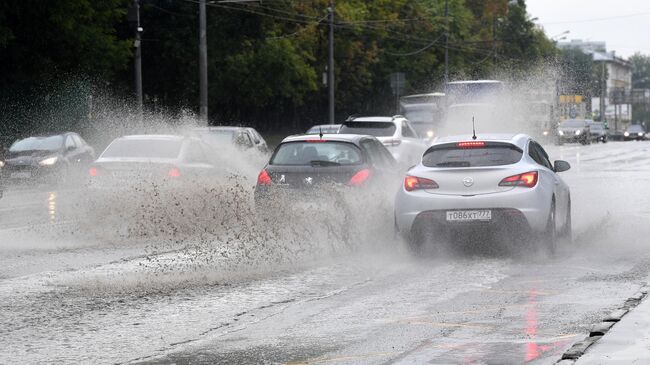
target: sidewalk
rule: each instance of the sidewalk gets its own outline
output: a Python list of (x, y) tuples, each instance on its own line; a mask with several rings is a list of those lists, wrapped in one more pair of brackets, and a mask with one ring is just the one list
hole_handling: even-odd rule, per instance
[(628, 313), (617, 323), (599, 340), (594, 344), (588, 348), (584, 355), (580, 357), (575, 364), (578, 365), (614, 364), (618, 365), (637, 364), (650, 364), (650, 296), (647, 296), (642, 302)]

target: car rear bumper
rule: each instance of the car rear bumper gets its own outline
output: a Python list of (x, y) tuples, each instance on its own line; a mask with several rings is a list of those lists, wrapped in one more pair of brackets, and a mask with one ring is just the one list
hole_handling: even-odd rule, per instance
[[(536, 232), (543, 232), (546, 228), (552, 199), (546, 197), (538, 186), (534, 188), (516, 188), (507, 192), (469, 196), (433, 194), (423, 191), (407, 192), (402, 188), (397, 196), (395, 207), (395, 218), (396, 228), (403, 234), (409, 235), (415, 222), (423, 219), (441, 226), (457, 227), (470, 226), (486, 227), (505, 226), (517, 226), (531, 229)], [(445, 212), (461, 210), (484, 210), (491, 209), (493, 218), (488, 222), (469, 222), (465, 223), (447, 222)]]

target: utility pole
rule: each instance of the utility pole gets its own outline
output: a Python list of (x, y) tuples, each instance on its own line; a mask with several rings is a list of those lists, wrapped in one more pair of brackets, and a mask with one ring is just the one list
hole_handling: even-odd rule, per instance
[(328, 9), (329, 17), (329, 45), (328, 76), (329, 98), (329, 124), (335, 124), (335, 93), (334, 70), (334, 0), (330, 0)]
[(444, 54), (445, 61), (444, 59), (445, 64), (444, 77), (445, 86), (444, 89), (446, 93), (446, 86), (449, 80), (448, 77), (448, 48), (449, 34), (448, 9), (448, 0), (445, 0), (445, 56)]
[(601, 85), (599, 105), (600, 111), (600, 121), (602, 122), (606, 122), (606, 111), (605, 100), (607, 88), (605, 78), (605, 64), (606, 64), (604, 60), (602, 60), (601, 63), (601, 81), (600, 83)]
[(495, 13), (493, 16), (493, 65), (494, 71), (496, 71), (497, 63), (497, 43), (496, 39), (497, 29), (497, 17)]
[(200, 25), (199, 38), (199, 66), (200, 88), (200, 120), (207, 125), (208, 119), (208, 83), (207, 60), (207, 42), (206, 19), (206, 0), (200, 0), (199, 5), (199, 21)]
[(133, 6), (135, 10), (136, 22), (136, 29), (134, 45), (135, 50), (134, 59), (134, 69), (135, 87), (137, 106), (138, 114), (140, 118), (142, 118), (143, 110), (143, 99), (142, 76), (141, 53), (141, 34), (143, 30), (140, 23), (139, 0), (133, 0)]

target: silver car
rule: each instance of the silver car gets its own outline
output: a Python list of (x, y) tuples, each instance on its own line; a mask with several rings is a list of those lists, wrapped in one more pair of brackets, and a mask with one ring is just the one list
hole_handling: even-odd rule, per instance
[(562, 161), (551, 162), (543, 147), (525, 134), (513, 135), (484, 135), (475, 140), (470, 136), (447, 137), (436, 141), (424, 154), (420, 163), (408, 171), (403, 184), (396, 197), (395, 210), (395, 228), (407, 239), (412, 250), (418, 253), (432, 236), (470, 228), (484, 230), (505, 228), (507, 232), (528, 232), (541, 238), (549, 252), (555, 252), (557, 237), (571, 238), (571, 201), (569, 188), (557, 173), (570, 169), (569, 163)]

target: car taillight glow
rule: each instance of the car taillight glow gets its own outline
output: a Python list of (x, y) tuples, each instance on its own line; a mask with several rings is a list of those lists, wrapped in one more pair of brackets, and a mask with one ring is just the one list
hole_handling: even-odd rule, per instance
[(181, 176), (181, 173), (179, 169), (174, 167), (168, 171), (168, 176), (172, 178), (177, 178)]
[(486, 143), (483, 141), (466, 141), (462, 142), (458, 142), (457, 145), (458, 148), (481, 148), (486, 146)]
[(262, 170), (259, 174), (258, 176), (257, 185), (266, 186), (267, 186), (271, 185), (272, 181), (270, 176), (266, 170)]
[(430, 179), (420, 178), (422, 177), (411, 176), (409, 175), (405, 177), (404, 183), (404, 187), (406, 191), (410, 191), (428, 189), (435, 189), (439, 188), (438, 184), (434, 181)]
[(353, 175), (348, 183), (348, 185), (353, 186), (357, 186), (361, 185), (366, 181), (367, 181), (371, 174), (371, 171), (368, 169), (362, 169)]
[(98, 176), (98, 169), (96, 167), (93, 167), (89, 168), (89, 174), (91, 177), (95, 177)]
[(520, 186), (532, 188), (537, 184), (538, 178), (538, 171), (532, 171), (525, 173), (504, 178), (499, 184), (499, 186)]
[(395, 139), (391, 139), (383, 141), (383, 144), (386, 146), (399, 146), (401, 143), (402, 142), (401, 139), (397, 139), (393, 138)]
[(309, 140), (305, 140), (305, 142), (313, 143), (326, 142), (329, 140), (319, 139), (307, 139)]

